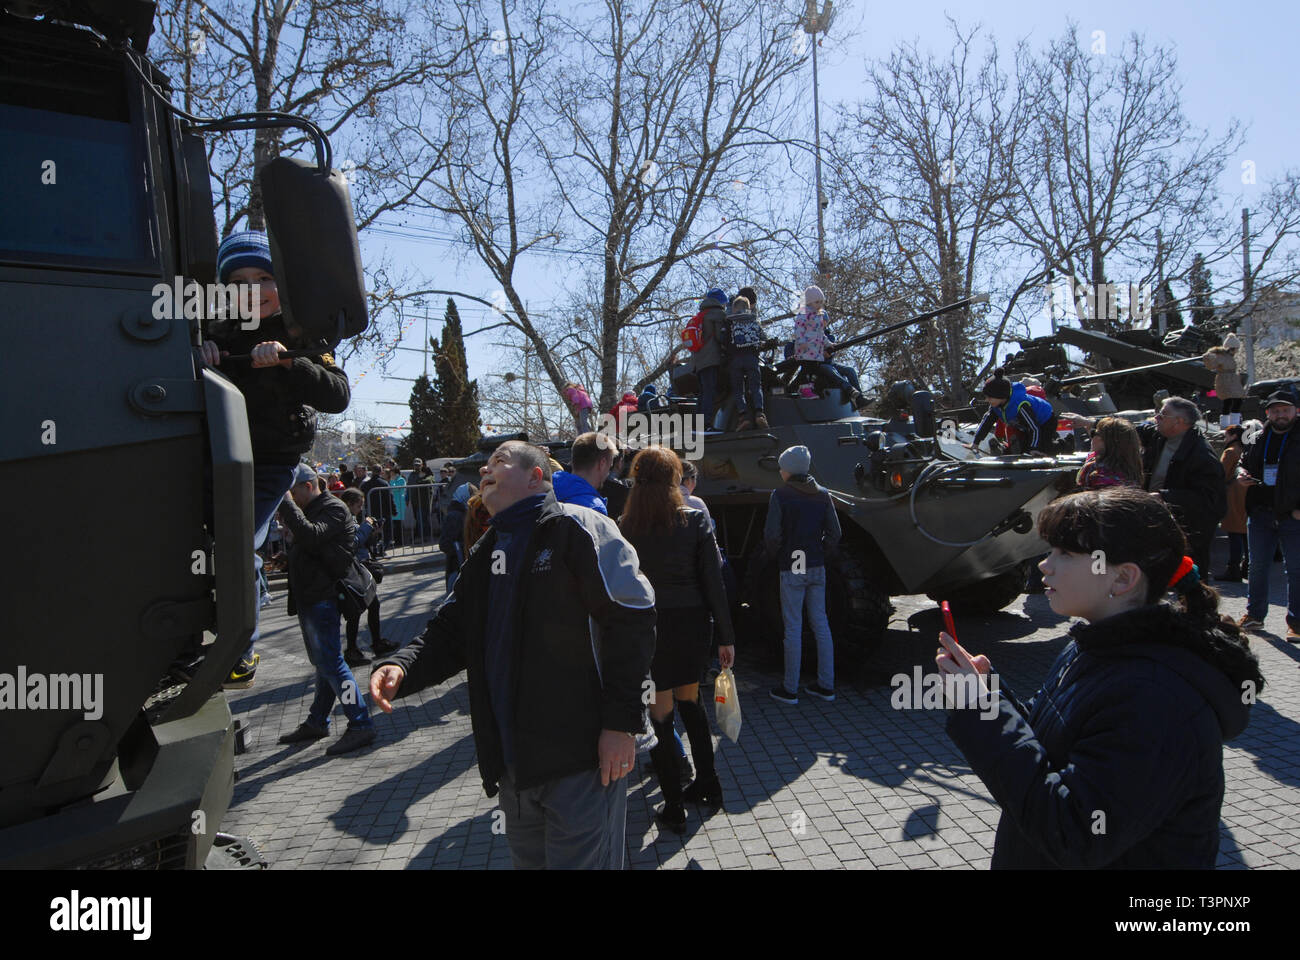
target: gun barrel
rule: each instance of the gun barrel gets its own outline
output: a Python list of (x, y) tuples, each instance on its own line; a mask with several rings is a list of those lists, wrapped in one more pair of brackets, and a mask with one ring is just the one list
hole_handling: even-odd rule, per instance
[(1068, 378), (1058, 381), (1062, 385), (1068, 385), (1080, 383), (1086, 383), (1129, 374), (1143, 372), (1192, 363), (1200, 362), (1200, 357), (1187, 357), (1151, 364), (1101, 372), (1099, 373)]
[(990, 296), (986, 293), (980, 293), (885, 326), (828, 346), (828, 355), (886, 334), (942, 315), (946, 313), (961, 309), (976, 303), (987, 303)]

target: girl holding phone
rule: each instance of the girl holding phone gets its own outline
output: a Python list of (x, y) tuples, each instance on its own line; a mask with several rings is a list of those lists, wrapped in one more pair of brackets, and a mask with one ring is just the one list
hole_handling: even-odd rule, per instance
[[(1039, 516), (1039, 533), (1053, 550), (1039, 565), (1050, 606), (1057, 614), (1081, 618), (1036, 696), (1024, 704), (1001, 681), (996, 691), (998, 716), (984, 720), (976, 709), (949, 709), (947, 730), (1002, 809), (990, 865), (995, 868), (1214, 868), (1219, 847), (1219, 821), (1224, 792), (1222, 744), (1246, 729), (1249, 706), (1264, 687), (1258, 664), (1234, 622), (1218, 613), (1219, 594), (1200, 581), (1183, 535), (1167, 508), (1137, 488), (1114, 487), (1069, 495), (1047, 506)], [(988, 674), (993, 670), (987, 657), (971, 655), (944, 632), (936, 661), (943, 674)]]

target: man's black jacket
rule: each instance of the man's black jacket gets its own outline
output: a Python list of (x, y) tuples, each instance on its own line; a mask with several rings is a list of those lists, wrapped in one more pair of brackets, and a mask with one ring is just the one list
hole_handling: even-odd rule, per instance
[(1155, 604), (1071, 628), (1072, 641), (1063, 649), (1036, 698), (1024, 705), (1003, 685), (994, 699), (996, 715), (987, 718), (977, 709), (949, 709), (947, 730), (1002, 809), (991, 861), (992, 868), (1045, 869), (1054, 868), (1213, 869), (1220, 843), (1219, 818), (1225, 787), (1222, 744), (1242, 733), (1249, 722), (1243, 671), (1251, 665), (1231, 659), (1227, 637), (1216, 637), (1167, 604)]
[(323, 492), (308, 504), (305, 513), (291, 500), (284, 500), (279, 507), (280, 519), (292, 533), (293, 539), (288, 558), (289, 579), (295, 605), (299, 610), (322, 601), (337, 598), (335, 583), (346, 574), (356, 548), (356, 523), (345, 503), (331, 494)]
[[(364, 509), (367, 514), (376, 518), (387, 519), (393, 517), (395, 513), (395, 508), (388, 482), (378, 475), (370, 475), (360, 483), (360, 489), (365, 496), (365, 504)], [(382, 492), (372, 496), (371, 491), (377, 488), (382, 488)]]
[[(1261, 484), (1248, 490), (1247, 504), (1251, 507), (1270, 506), (1278, 516), (1288, 515), (1292, 511), (1300, 508), (1300, 435), (1294, 423), (1286, 434), (1277, 434), (1268, 425), (1261, 431), (1253, 444), (1246, 446), (1240, 464)], [(1277, 482), (1272, 491), (1263, 486), (1266, 442), (1271, 456), (1281, 453)], [(1290, 438), (1297, 440), (1295, 444), (1289, 443)], [(1283, 447), (1284, 436), (1288, 439)]]
[[(349, 406), (350, 390), (347, 377), (334, 363), (331, 354), (294, 358), (289, 368), (279, 366), (254, 368), (249, 360), (226, 360), (217, 369), (239, 388), (245, 399), (254, 458), (259, 463), (297, 465), (301, 455), (311, 448), (316, 433), (317, 412), (342, 413)], [(276, 315), (265, 320), (256, 328), (248, 331), (237, 329), (215, 339), (221, 349), (237, 355), (247, 355), (254, 345), (268, 341), (279, 341), (292, 349), (297, 345), (284, 328), (282, 316)]]
[(485, 632), (490, 576), (518, 576), (509, 623), (513, 639), (516, 781), (519, 790), (598, 767), (598, 739), (603, 729), (639, 734), (645, 728), (643, 696), (655, 645), (655, 596), (649, 581), (640, 573), (637, 555), (611, 519), (586, 508), (558, 503), (550, 493), (545, 500), (519, 571), (494, 572), (496, 532), (491, 529), (476, 543), (462, 567), (452, 593), (421, 636), (392, 657), (376, 662), (374, 669), (394, 663), (406, 672), (396, 696), (407, 696), (467, 670), (473, 732), (486, 795), (495, 796), (505, 765), (485, 672)]
[[(1212, 531), (1227, 511), (1226, 485), (1221, 464), (1202, 435), (1194, 428), (1187, 431), (1171, 460), (1161, 493), (1163, 500), (1182, 524), (1184, 531), (1190, 535)], [(1167, 441), (1152, 424), (1141, 424), (1137, 427), (1143, 446), (1143, 466), (1148, 482)]]

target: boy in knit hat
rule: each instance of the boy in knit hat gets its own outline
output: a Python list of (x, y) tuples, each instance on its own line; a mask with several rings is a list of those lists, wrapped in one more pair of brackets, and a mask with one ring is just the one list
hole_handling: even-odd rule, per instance
[[(254, 305), (256, 324), (246, 331), (239, 323), (221, 332), (209, 331), (197, 353), (201, 362), (218, 370), (239, 388), (245, 399), (253, 455), (254, 549), (261, 547), (276, 509), (290, 487), (301, 456), (311, 449), (315, 434), (316, 412), (342, 413), (351, 400), (348, 380), (329, 354), (283, 359), (278, 355), (297, 340), (283, 320), (267, 235), (259, 230), (233, 233), (221, 243), (218, 253), (218, 275), (221, 283), (258, 284), (260, 297)], [(248, 646), (226, 680), (227, 690), (251, 687), (260, 656), (253, 651), (259, 632), (256, 622)], [(249, 360), (225, 360), (231, 355), (249, 355)], [(260, 570), (260, 556), (254, 562)]]
[(1030, 393), (1023, 382), (1013, 383), (1005, 378), (1003, 368), (996, 368), (992, 379), (986, 382), (983, 392), (989, 405), (968, 448), (975, 452), (983, 439), (998, 423), (1016, 430), (1023, 439), (1021, 453), (1028, 453), (1032, 451), (1051, 452), (1056, 442), (1057, 413), (1051, 403), (1043, 398)]
[(837, 546), (842, 531), (830, 493), (810, 476), (811, 455), (806, 445), (787, 448), (777, 460), (784, 484), (772, 491), (763, 535), (769, 552), (775, 552), (780, 563), (780, 590), (784, 629), (784, 685), (770, 690), (770, 696), (781, 703), (796, 704), (801, 662), (803, 612), (805, 605), (817, 644), (818, 683), (806, 686), (804, 691), (829, 702), (834, 700), (833, 643), (826, 611), (826, 554)]

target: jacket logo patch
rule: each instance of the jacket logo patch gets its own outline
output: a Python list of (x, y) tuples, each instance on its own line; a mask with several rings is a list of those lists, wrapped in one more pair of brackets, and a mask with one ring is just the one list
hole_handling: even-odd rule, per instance
[(531, 573), (539, 573), (550, 572), (551, 568), (552, 548), (544, 548), (536, 555)]

